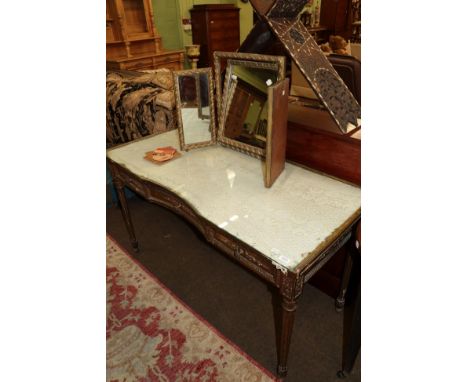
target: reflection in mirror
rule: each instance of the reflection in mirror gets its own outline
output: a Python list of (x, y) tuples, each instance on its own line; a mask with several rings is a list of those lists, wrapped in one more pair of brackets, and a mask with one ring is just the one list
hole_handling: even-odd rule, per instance
[(225, 76), (223, 89), (224, 88), (228, 89), (223, 94), (223, 121), (224, 123), (227, 115), (226, 106), (227, 108), (227, 99), (233, 79), (236, 79), (240, 76), (244, 80), (250, 83), (254, 86), (260, 89), (266, 93), (265, 83), (269, 86), (278, 80), (278, 64), (270, 62), (255, 62), (244, 60), (235, 60), (229, 59), (227, 62), (226, 76)]
[(227, 85), (224, 130), (224, 137), (231, 139), (263, 149), (266, 149), (266, 139), (268, 119), (268, 87), (277, 82), (278, 78), (278, 70), (274, 64), (265, 64), (261, 67), (251, 67), (248, 62), (230, 61), (228, 69), (228, 73), (230, 77)]
[(179, 123), (179, 134), (181, 149), (186, 150), (193, 148), (203, 147), (214, 143), (214, 131), (212, 118), (214, 108), (212, 76), (210, 68), (184, 71), (179, 71), (174, 73), (176, 88), (176, 101)]

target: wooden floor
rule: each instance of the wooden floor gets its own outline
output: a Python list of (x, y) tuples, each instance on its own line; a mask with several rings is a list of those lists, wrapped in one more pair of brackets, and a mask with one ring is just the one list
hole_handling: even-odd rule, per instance
[[(194, 228), (176, 215), (156, 205), (136, 197), (129, 199), (129, 206), (141, 252), (136, 256), (141, 262), (186, 303), (264, 367), (273, 372), (276, 370), (276, 351), (272, 296), (272, 289), (254, 275), (232, 261), (206, 242)], [(335, 375), (341, 366), (343, 313), (336, 313), (333, 299), (306, 283), (297, 311), (289, 359), (289, 372), (287, 382), (304, 382), (315, 381), (320, 382), (343, 381)], [(107, 208), (107, 232), (130, 253), (131, 249), (120, 211), (115, 205)], [(352, 373), (344, 381), (355, 382), (360, 381), (360, 355)]]

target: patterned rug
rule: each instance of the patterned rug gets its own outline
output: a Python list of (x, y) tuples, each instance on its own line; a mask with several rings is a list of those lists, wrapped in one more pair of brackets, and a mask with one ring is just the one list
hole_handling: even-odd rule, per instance
[(142, 382), (159, 381), (163, 382), (182, 381), (226, 382), (239, 381), (276, 381), (275, 377), (270, 373), (259, 366), (243, 352), (192, 311), (111, 239), (107, 236), (107, 381), (130, 382)]

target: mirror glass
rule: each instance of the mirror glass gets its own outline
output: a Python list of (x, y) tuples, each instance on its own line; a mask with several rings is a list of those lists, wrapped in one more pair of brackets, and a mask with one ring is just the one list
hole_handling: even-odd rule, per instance
[(251, 66), (247, 63), (231, 61), (228, 66), (228, 73), (229, 79), (227, 82), (225, 98), (224, 127), (224, 137), (262, 149), (266, 149), (266, 139), (268, 120), (268, 87), (272, 85), (278, 81), (278, 70), (274, 64), (265, 64), (263, 67)]
[(179, 137), (182, 150), (187, 150), (191, 148), (203, 147), (214, 143), (213, 112), (214, 108), (212, 76), (210, 67), (205, 69), (199, 69), (175, 72), (176, 96), (176, 101), (179, 120)]

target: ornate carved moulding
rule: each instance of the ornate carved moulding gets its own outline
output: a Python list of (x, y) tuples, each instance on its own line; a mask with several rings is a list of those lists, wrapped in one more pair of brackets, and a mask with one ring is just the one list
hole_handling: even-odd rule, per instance
[[(308, 0), (250, 0), (251, 4), (259, 15), (267, 24), (284, 46), (295, 63), (343, 133), (347, 133), (360, 125), (361, 109), (359, 104), (319, 47), (312, 36), (299, 19), (299, 14)], [(257, 33), (255, 27), (251, 33)]]

